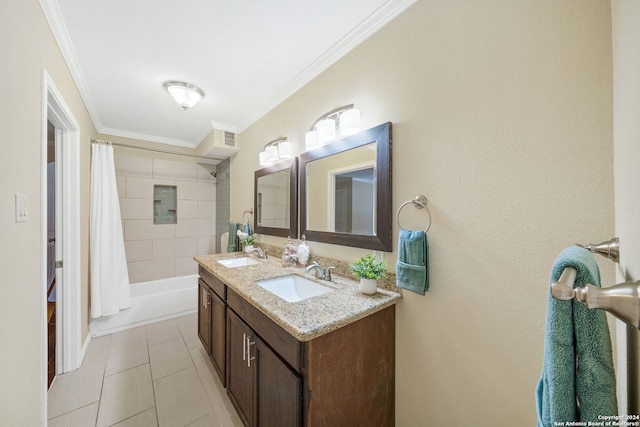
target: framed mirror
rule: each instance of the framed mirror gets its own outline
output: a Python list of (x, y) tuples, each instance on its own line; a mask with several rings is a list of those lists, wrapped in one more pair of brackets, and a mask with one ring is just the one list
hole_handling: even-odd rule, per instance
[(297, 158), (281, 161), (259, 170), (255, 171), (254, 190), (254, 231), (258, 233), (277, 236), (297, 238), (297, 186), (298, 164)]
[(300, 170), (300, 212), (301, 234), (305, 235), (307, 240), (392, 252), (391, 195), (391, 123), (386, 123), (301, 154)]

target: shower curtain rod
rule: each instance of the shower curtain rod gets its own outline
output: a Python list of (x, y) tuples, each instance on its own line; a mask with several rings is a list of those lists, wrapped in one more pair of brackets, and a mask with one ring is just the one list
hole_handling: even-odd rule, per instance
[(121, 143), (113, 142), (108, 140), (96, 139), (91, 139), (90, 142), (93, 143), (107, 143), (116, 146), (124, 147), (129, 148), (138, 149), (167, 154), (184, 156), (201, 159), (214, 160), (218, 161), (226, 159), (222, 157), (205, 156), (166, 150), (144, 147)]

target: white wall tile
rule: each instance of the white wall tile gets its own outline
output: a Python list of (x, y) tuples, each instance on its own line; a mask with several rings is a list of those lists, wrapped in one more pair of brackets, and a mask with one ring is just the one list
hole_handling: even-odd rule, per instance
[(177, 212), (178, 216), (178, 222), (182, 219), (190, 219), (188, 218), (194, 219), (199, 217), (198, 215), (199, 213), (198, 208), (199, 208), (197, 200), (178, 200), (178, 208)]
[(215, 253), (215, 247), (216, 239), (214, 235), (209, 237), (198, 237), (197, 242), (197, 255), (204, 255), (211, 254)]
[(216, 178), (214, 178), (210, 173), (216, 169), (215, 165), (196, 164), (197, 172), (197, 177), (198, 181), (210, 182), (215, 183)]
[(129, 276), (131, 284), (136, 283), (143, 282), (165, 278), (175, 277), (175, 262), (167, 262), (167, 260), (153, 260), (151, 261), (132, 262), (128, 263)]
[(120, 198), (120, 207), (122, 219), (142, 219), (153, 220), (153, 199), (151, 198), (146, 199), (132, 198)]
[(215, 200), (215, 184), (211, 183), (191, 181), (177, 181), (178, 189), (178, 199), (201, 200), (207, 200), (211, 201)]
[(198, 266), (192, 256), (187, 257), (179, 257), (175, 259), (176, 276), (182, 276), (196, 274), (198, 273)]
[(148, 178), (131, 177), (127, 177), (126, 192), (126, 197), (131, 198), (153, 198), (154, 185), (176, 185), (175, 180), (164, 180)]
[(153, 220), (125, 220), (124, 235), (125, 241), (138, 240), (148, 240), (174, 238), (175, 236), (175, 225), (171, 224), (153, 224)]
[(195, 163), (187, 163), (178, 161), (174, 161), (162, 159), (153, 159), (153, 177), (163, 179), (197, 180), (198, 175)]
[(152, 258), (152, 240), (136, 240), (132, 241), (125, 241), (125, 249), (127, 261), (130, 262), (149, 260), (153, 259)]
[(180, 238), (185, 237), (196, 237), (213, 236), (215, 233), (215, 226), (213, 221), (204, 219), (185, 219), (176, 224), (176, 237)]
[(147, 177), (152, 177), (152, 159), (147, 157), (114, 154), (114, 162), (116, 173), (116, 175)]
[(211, 219), (215, 218), (215, 202), (211, 201), (199, 200), (198, 205), (197, 218), (206, 219)]
[(153, 241), (153, 259), (159, 259), (174, 258), (184, 256), (195, 256), (197, 251), (197, 238), (178, 238), (174, 239), (161, 239)]

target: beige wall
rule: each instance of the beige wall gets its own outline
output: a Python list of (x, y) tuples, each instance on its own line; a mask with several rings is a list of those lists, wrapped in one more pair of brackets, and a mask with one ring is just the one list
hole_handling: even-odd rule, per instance
[[(507, 1), (459, 2), (421, 1), (238, 136), (240, 153), (231, 160), (231, 218), (241, 218), (243, 209), (252, 205), (253, 171), (258, 168), (258, 154), (265, 142), (286, 134), (300, 153), (303, 149), (304, 133), (319, 114), (353, 101), (362, 111), (363, 129), (389, 121), (393, 122), (393, 213), (405, 201), (420, 193), (426, 194), (434, 221), (429, 233), (431, 288), (425, 297), (406, 292), (397, 307), (397, 340), (396, 425), (425, 425), (533, 425), (535, 421), (534, 389), (541, 370), (549, 272), (556, 255), (565, 247), (577, 242), (598, 242), (614, 235), (614, 220), (610, 1)], [(364, 250), (309, 242), (312, 253), (350, 261), (364, 254)], [(614, 265), (599, 258), (604, 284), (614, 282)], [(385, 255), (389, 265), (395, 265), (396, 252)], [(282, 239), (263, 236), (262, 240), (282, 244)], [(425, 219), (414, 212), (416, 225)], [(394, 220), (394, 246), (398, 230)]]
[[(618, 273), (618, 281), (640, 279), (640, 229), (638, 225), (640, 217), (640, 169), (637, 164), (640, 157), (640, 82), (640, 50), (640, 3), (635, 0), (612, 0), (613, 54), (613, 90), (614, 96), (613, 113), (615, 192), (615, 213), (616, 231), (621, 243), (621, 258)], [(640, 365), (639, 335), (637, 330), (628, 328), (630, 360), (628, 375), (630, 384), (627, 413), (636, 414), (640, 412)], [(625, 350), (623, 345), (619, 354), (624, 354)], [(626, 389), (621, 389), (621, 395), (626, 394)], [(618, 333), (621, 337), (624, 328)]]
[[(4, 425), (38, 425), (45, 416), (39, 409), (44, 407), (42, 381), (46, 378), (42, 359), (43, 349), (41, 301), (44, 297), (40, 271), (41, 247), (41, 156), (47, 156), (41, 149), (41, 130), (43, 68), (46, 68), (80, 126), (80, 201), (80, 205), (82, 336), (83, 341), (88, 332), (88, 294), (89, 140), (95, 130), (50, 30), (38, 0), (10, 0), (3, 3), (3, 9), (0, 15), (0, 50), (2, 57), (0, 76), (5, 83), (0, 90), (3, 101), (0, 105), (0, 123), (2, 146), (2, 167), (0, 171), (0, 240), (2, 244), (0, 263), (3, 296), (0, 301), (0, 364), (3, 368), (0, 377), (0, 416)], [(14, 219), (14, 193), (21, 193), (28, 196), (28, 222), (16, 223)]]

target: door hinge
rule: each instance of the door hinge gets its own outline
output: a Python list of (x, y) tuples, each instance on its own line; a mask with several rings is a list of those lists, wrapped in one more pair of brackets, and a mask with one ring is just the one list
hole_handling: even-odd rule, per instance
[(55, 262), (55, 268), (63, 268), (63, 261), (61, 260)]

